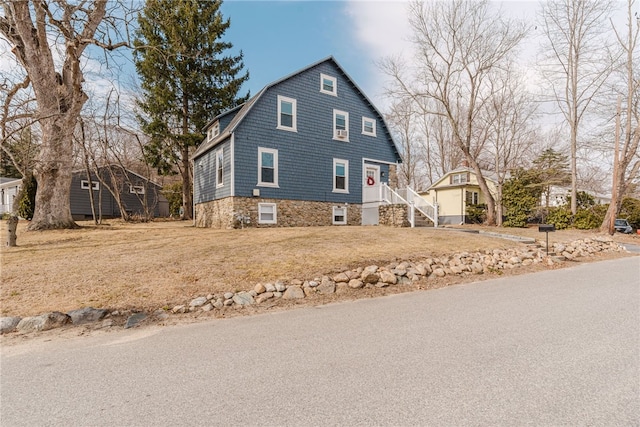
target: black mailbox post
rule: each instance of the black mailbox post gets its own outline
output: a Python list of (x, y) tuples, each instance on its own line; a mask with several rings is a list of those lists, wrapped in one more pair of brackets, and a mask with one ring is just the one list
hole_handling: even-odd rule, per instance
[(540, 224), (539, 227), (539, 232), (545, 232), (546, 234), (546, 247), (547, 257), (549, 254), (549, 242), (548, 233), (551, 232), (555, 232), (555, 225), (553, 224)]

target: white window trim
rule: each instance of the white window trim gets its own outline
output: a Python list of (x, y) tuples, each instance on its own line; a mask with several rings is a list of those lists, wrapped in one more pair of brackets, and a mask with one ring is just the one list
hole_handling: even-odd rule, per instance
[[(278, 181), (278, 149), (273, 149), (258, 147), (258, 181), (257, 186), (266, 187), (279, 188)], [(266, 182), (262, 182), (262, 153), (264, 152), (273, 154), (274, 160), (274, 183)]]
[[(215, 171), (216, 183), (216, 187), (223, 187), (224, 185), (224, 154), (223, 149), (221, 149), (216, 151), (215, 155), (216, 163)], [(222, 176), (220, 181), (218, 181), (218, 171), (221, 166), (222, 168)], [(222, 165), (219, 164), (220, 160), (220, 155), (222, 155)]]
[[(337, 225), (347, 225), (347, 216), (348, 210), (346, 206), (333, 206), (332, 217), (332, 224)], [(343, 217), (344, 217), (343, 221), (336, 221), (335, 216), (336, 218), (336, 211), (338, 210), (343, 210), (344, 214)]]
[(217, 120), (207, 132), (207, 141), (211, 141), (217, 137), (220, 133), (220, 124)]
[[(341, 110), (334, 109), (333, 112), (333, 139), (336, 140), (345, 142), (349, 142), (349, 113)], [(337, 115), (339, 115), (340, 114), (345, 116), (345, 129), (347, 132), (347, 136), (346, 138), (340, 137), (337, 136), (336, 121)]]
[[(89, 181), (87, 180), (81, 180), (81, 189), (89, 190)], [(95, 191), (99, 190), (99, 182), (97, 181), (92, 181), (92, 189)]]
[(465, 184), (468, 182), (467, 179), (467, 173), (465, 172), (463, 173), (459, 173), (453, 174), (452, 180), (452, 184)]
[[(258, 223), (261, 224), (277, 224), (277, 205), (274, 203), (258, 203)], [(262, 209), (266, 207), (273, 207), (273, 219), (271, 220), (266, 220), (262, 219), (262, 215), (263, 213)]]
[[(332, 180), (332, 184), (333, 188), (332, 192), (337, 193), (342, 193), (349, 194), (349, 162), (348, 160), (333, 158)], [(338, 189), (336, 186), (336, 165), (339, 163), (343, 163), (345, 166), (345, 189)]]
[[(376, 120), (368, 117), (362, 117), (362, 134), (364, 135), (376, 137), (376, 131), (377, 125)], [(365, 130), (365, 122), (368, 121), (372, 122), (373, 126), (373, 132), (369, 132)]]
[[(332, 95), (333, 96), (337, 96), (337, 78), (335, 77), (320, 73), (320, 92), (326, 94)], [(324, 87), (324, 80), (328, 80), (332, 81), (333, 85), (333, 91), (327, 91)]]
[(145, 187), (142, 185), (134, 185), (130, 184), (129, 186), (129, 190), (131, 194), (138, 194), (142, 195), (145, 194)]
[[(277, 97), (277, 129), (286, 131), (297, 132), (297, 103), (296, 99), (286, 97), (279, 95)], [(281, 102), (287, 102), (292, 103), (292, 127), (285, 126), (281, 124)]]

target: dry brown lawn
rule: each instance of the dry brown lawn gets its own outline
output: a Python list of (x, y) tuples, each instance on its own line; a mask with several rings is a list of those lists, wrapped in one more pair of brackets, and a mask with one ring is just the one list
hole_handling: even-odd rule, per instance
[[(187, 303), (191, 298), (209, 294), (252, 289), (257, 282), (287, 281), (296, 278), (302, 280), (374, 263), (382, 264), (399, 260), (408, 260), (448, 253), (512, 247), (522, 244), (479, 234), (472, 234), (443, 229), (404, 229), (381, 227), (331, 227), (224, 230), (194, 228), (188, 222), (157, 222), (145, 224), (127, 224), (117, 221), (99, 227), (84, 222), (81, 229), (39, 232), (25, 232), (26, 222), (19, 223), (17, 247), (0, 249), (1, 264), (0, 315), (28, 316), (56, 310), (64, 312), (86, 306), (125, 310), (137, 309), (150, 310)], [(594, 234), (576, 231), (562, 231), (550, 235), (550, 241), (568, 241)], [(544, 234), (534, 229), (515, 230), (478, 227), (484, 230), (524, 235), (543, 240)], [(0, 232), (5, 236), (7, 223), (2, 221)], [(615, 236), (632, 240), (636, 237)]]

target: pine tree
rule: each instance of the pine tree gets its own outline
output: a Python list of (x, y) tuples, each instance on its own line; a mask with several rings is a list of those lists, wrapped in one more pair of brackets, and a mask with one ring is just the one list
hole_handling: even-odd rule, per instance
[(143, 115), (138, 116), (143, 130), (151, 139), (145, 150), (146, 159), (164, 175), (181, 173), (183, 183), (182, 187), (184, 217), (189, 220), (192, 216), (192, 174), (189, 156), (205, 137), (201, 131), (211, 118), (245, 101), (249, 96), (237, 97), (242, 84), (248, 79), (248, 71), (239, 76), (244, 67), (242, 51), (238, 56), (225, 55), (225, 51), (233, 48), (231, 43), (220, 40), (230, 25), (230, 19), (224, 19), (220, 11), (222, 0), (148, 0), (138, 20), (139, 29), (136, 35), (134, 58), (137, 71), (140, 77), (143, 95), (139, 102)]
[(538, 187), (545, 199), (545, 207), (549, 208), (549, 198), (552, 186), (563, 186), (571, 183), (571, 177), (569, 169), (569, 161), (567, 156), (551, 148), (547, 148), (543, 152), (533, 163), (534, 167), (531, 172), (537, 173), (537, 182), (530, 184)]

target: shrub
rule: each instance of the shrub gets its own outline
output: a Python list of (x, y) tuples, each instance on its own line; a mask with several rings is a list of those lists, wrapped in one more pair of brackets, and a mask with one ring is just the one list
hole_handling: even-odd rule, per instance
[(640, 229), (640, 200), (629, 197), (625, 197), (622, 202), (619, 217), (627, 219), (630, 225), (635, 229)]
[(35, 208), (35, 200), (37, 188), (37, 183), (35, 177), (31, 174), (23, 178), (22, 183), (22, 187), (17, 197), (18, 199), (18, 204), (16, 213), (21, 217), (25, 219), (32, 220)]
[(171, 216), (180, 217), (180, 209), (182, 206), (182, 182), (177, 182), (172, 184), (164, 186), (162, 193), (169, 203), (169, 212)]
[(606, 213), (606, 206), (604, 210), (601, 208), (605, 205), (596, 205), (591, 208), (587, 209), (578, 209), (578, 210), (574, 218), (573, 226), (578, 229), (585, 229), (583, 230), (599, 228), (603, 221)]
[(569, 228), (572, 222), (572, 214), (570, 210), (565, 207), (553, 207), (555, 208), (550, 208), (546, 219), (546, 223), (554, 225), (556, 229), (560, 230)]
[(481, 224), (486, 221), (486, 217), (487, 205), (485, 204), (479, 204), (475, 205), (466, 205), (466, 222), (473, 224)]

